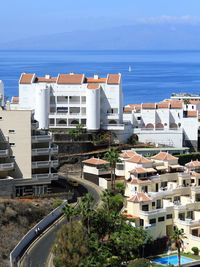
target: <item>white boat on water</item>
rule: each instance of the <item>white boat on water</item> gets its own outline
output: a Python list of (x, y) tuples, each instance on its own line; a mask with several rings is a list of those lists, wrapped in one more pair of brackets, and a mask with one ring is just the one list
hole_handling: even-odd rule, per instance
[(131, 72), (132, 68), (131, 70), (131, 66), (130, 65), (128, 71)]

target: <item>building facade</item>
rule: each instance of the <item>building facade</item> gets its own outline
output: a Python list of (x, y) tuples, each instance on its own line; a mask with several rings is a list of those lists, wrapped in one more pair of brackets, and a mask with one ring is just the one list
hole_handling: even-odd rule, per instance
[(35, 117), (39, 122), (39, 127), (42, 129), (55, 128), (72, 128), (79, 124), (81, 124), (89, 130), (95, 130), (112, 128), (117, 129), (121, 126), (122, 128), (123, 98), (121, 84), (121, 74), (108, 74), (106, 78), (101, 78), (96, 75), (90, 79), (83, 74), (60, 74), (56, 77), (51, 77), (47, 75), (44, 77), (38, 77), (34, 74), (27, 74), (23, 73), (20, 78), (19, 83), (19, 108), (35, 110)]
[(8, 184), (7, 188), (8, 192), (4, 192), (1, 189), (1, 194), (10, 195), (12, 190), (12, 195), (21, 196), (31, 194), (39, 195), (48, 192), (48, 186), (52, 180), (57, 179), (58, 175), (55, 169), (58, 165), (58, 161), (53, 158), (58, 152), (58, 147), (52, 144), (52, 136), (46, 131), (38, 130), (38, 122), (34, 118), (34, 113), (30, 110), (6, 110), (0, 109), (0, 119), (1, 139), (0, 143), (1, 145), (0, 158), (1, 162), (0, 175), (0, 184), (5, 186)]

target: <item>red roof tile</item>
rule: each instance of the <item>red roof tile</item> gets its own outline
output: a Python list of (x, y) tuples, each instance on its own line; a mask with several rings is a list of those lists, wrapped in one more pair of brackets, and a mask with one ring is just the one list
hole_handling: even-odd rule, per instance
[(135, 152), (131, 150), (128, 150), (124, 151), (121, 155), (120, 153), (120, 157), (126, 159), (126, 158), (130, 158), (134, 156), (135, 156), (136, 152)]
[(153, 162), (151, 160), (146, 158), (141, 155), (136, 154), (128, 160), (127, 161), (127, 162), (138, 163), (148, 163)]
[(107, 83), (108, 84), (120, 84), (121, 76), (120, 74), (108, 74)]
[(172, 155), (167, 152), (160, 152), (154, 156), (150, 157), (155, 160), (167, 161), (174, 160), (178, 159), (178, 158)]
[(108, 78), (97, 78), (99, 79), (91, 78), (86, 78), (86, 83), (106, 83), (107, 79)]
[(196, 111), (187, 111), (187, 117), (197, 117), (198, 116), (198, 112)]
[(57, 81), (57, 84), (82, 84), (84, 79), (84, 75), (82, 74), (59, 74)]
[(142, 105), (142, 109), (156, 109), (156, 103), (143, 103)]
[(30, 74), (25, 73), (24, 72), (21, 76), (19, 83), (22, 84), (31, 84), (33, 81), (35, 74), (32, 74), (28, 73)]
[(92, 84), (88, 84), (87, 87), (89, 89), (93, 89), (93, 90), (101, 88), (100, 87), (98, 83), (90, 83)]
[(82, 161), (82, 163), (93, 165), (100, 165), (109, 164), (109, 162), (108, 161), (97, 158), (92, 158)]
[(142, 192), (136, 192), (133, 196), (128, 199), (129, 202), (139, 203), (142, 202), (148, 202), (152, 200), (146, 193)]
[(184, 165), (187, 167), (200, 167), (200, 161), (196, 160), (197, 161), (192, 161)]

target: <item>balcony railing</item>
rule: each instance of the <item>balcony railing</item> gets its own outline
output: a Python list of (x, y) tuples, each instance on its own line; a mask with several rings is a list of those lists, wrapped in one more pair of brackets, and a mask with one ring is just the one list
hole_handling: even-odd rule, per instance
[(32, 142), (40, 142), (49, 141), (53, 138), (52, 137), (51, 135), (36, 135), (32, 136)]
[(47, 174), (43, 173), (45, 174), (33, 174), (32, 177), (34, 179), (38, 179), (36, 180), (42, 179), (46, 179), (57, 180), (58, 178), (58, 174), (56, 173), (45, 173)]
[(140, 210), (139, 213), (142, 215), (151, 215), (161, 213), (166, 213), (166, 209), (162, 208), (158, 209), (157, 209), (149, 211), (144, 211)]
[(58, 165), (58, 160), (54, 160), (50, 161), (40, 161), (32, 162), (32, 169), (43, 168), (47, 168), (52, 167), (56, 168)]
[(58, 152), (58, 146), (53, 146), (55, 147), (47, 148), (42, 148), (32, 149), (32, 156), (44, 155), (53, 154), (57, 154)]
[(0, 171), (9, 171), (14, 169), (14, 162), (10, 163), (4, 163), (0, 164)]
[(3, 149), (5, 150), (0, 150), (0, 157), (8, 157), (9, 155), (9, 149)]

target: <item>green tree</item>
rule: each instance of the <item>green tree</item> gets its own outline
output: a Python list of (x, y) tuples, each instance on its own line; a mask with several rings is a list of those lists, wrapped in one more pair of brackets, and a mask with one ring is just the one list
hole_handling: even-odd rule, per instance
[(67, 267), (69, 266), (78, 267), (88, 253), (88, 249), (87, 245), (88, 241), (88, 237), (87, 232), (83, 226), (80, 222), (75, 221), (70, 224), (65, 224), (62, 228), (58, 235), (56, 242), (56, 243), (53, 248), (54, 258), (54, 263), (55, 267)]
[(90, 233), (90, 222), (91, 218), (94, 213), (94, 199), (91, 194), (87, 193), (81, 200), (78, 206), (78, 212), (80, 213), (82, 222), (87, 228), (87, 231), (89, 235)]
[(68, 204), (66, 204), (63, 209), (65, 216), (66, 217), (68, 222), (71, 224), (72, 222), (72, 217), (76, 215), (77, 213), (76, 209), (70, 205)]
[(150, 267), (150, 261), (147, 259), (143, 258), (140, 258), (136, 259), (130, 262), (129, 263), (127, 267), (142, 267), (140, 266), (145, 267)]
[(182, 229), (175, 228), (174, 230), (171, 238), (173, 243), (174, 243), (177, 249), (178, 253), (178, 267), (181, 267), (181, 249), (183, 246), (183, 239), (186, 238), (185, 233), (184, 235), (184, 230)]
[(104, 158), (108, 161), (109, 161), (111, 169), (111, 188), (115, 190), (115, 174), (116, 164), (119, 160), (119, 154), (117, 150), (113, 148), (110, 148), (109, 151), (106, 152)]

